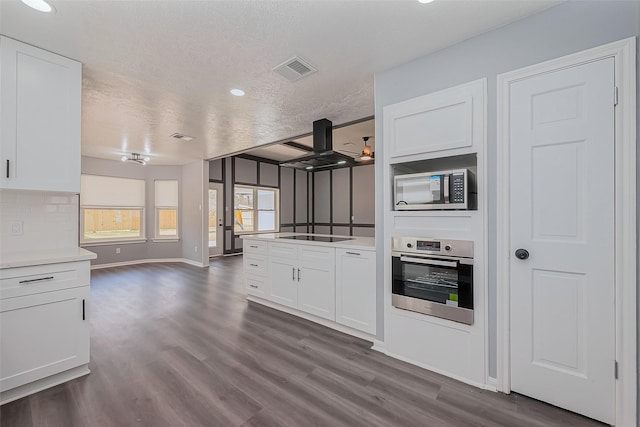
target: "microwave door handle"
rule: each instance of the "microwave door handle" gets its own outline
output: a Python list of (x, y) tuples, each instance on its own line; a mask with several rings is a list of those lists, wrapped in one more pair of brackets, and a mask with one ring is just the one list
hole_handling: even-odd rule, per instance
[(444, 202), (445, 204), (449, 203), (449, 186), (450, 176), (451, 175), (448, 174), (444, 175)]
[(457, 267), (457, 262), (438, 260), (430, 260), (405, 256), (401, 256), (400, 259), (401, 262), (408, 262), (427, 265), (435, 266), (450, 267), (454, 268)]

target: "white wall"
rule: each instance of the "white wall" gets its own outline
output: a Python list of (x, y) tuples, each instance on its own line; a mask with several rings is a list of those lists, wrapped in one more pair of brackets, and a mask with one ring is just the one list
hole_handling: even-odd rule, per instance
[[(382, 111), (384, 106), (427, 94), (484, 77), (488, 77), (488, 156), (487, 160), (488, 178), (489, 252), (488, 256), (489, 280), (489, 374), (495, 378), (496, 372), (496, 229), (496, 166), (497, 162), (496, 133), (496, 79), (497, 75), (509, 71), (640, 34), (640, 1), (568, 1), (545, 11), (382, 73), (375, 75), (377, 157), (381, 158), (385, 145), (383, 140)], [(378, 338), (383, 340), (383, 280), (378, 281)], [(376, 235), (384, 236), (383, 208), (381, 197), (376, 202)], [(383, 241), (377, 241), (378, 277), (383, 277)], [(377, 194), (381, 194), (383, 182), (382, 163), (376, 165)]]
[(208, 188), (209, 166), (207, 161), (199, 161), (182, 166), (182, 182), (181, 187), (182, 199), (180, 212), (182, 219), (181, 223), (184, 224), (182, 235), (182, 257), (204, 266), (208, 265), (208, 196)]

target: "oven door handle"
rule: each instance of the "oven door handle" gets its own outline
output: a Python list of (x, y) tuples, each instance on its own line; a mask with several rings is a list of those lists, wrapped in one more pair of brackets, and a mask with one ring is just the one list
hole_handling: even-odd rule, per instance
[(401, 262), (408, 262), (422, 264), (426, 265), (439, 266), (456, 268), (458, 264), (454, 261), (450, 261), (436, 260), (417, 258), (404, 256), (401, 256), (400, 259)]

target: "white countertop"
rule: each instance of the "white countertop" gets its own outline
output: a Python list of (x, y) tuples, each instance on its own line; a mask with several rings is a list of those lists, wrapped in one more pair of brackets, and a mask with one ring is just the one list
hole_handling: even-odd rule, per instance
[(34, 251), (0, 254), (0, 269), (40, 265), (87, 260), (98, 258), (96, 254), (78, 247), (67, 249), (57, 249), (41, 251)]
[[(375, 238), (371, 237), (362, 237), (320, 234), (298, 233), (287, 232), (285, 233), (275, 233), (259, 234), (245, 235), (241, 236), (242, 239), (255, 240), (261, 240), (276, 241), (281, 240), (282, 243), (290, 243), (331, 247), (339, 248), (365, 250), (375, 251)], [(298, 236), (296, 235), (304, 236), (302, 235), (329, 237), (344, 238), (350, 239), (337, 242), (326, 242), (290, 239), (282, 239), (282, 237), (293, 236)]]

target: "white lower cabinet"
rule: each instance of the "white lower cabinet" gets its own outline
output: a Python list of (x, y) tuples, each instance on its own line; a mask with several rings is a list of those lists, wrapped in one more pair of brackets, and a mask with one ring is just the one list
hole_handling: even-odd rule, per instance
[(89, 325), (86, 319), (86, 311), (89, 295), (89, 286), (42, 293), (0, 300), (0, 332), (2, 343), (0, 350), (0, 391), (5, 391), (78, 366), (89, 362)]
[(270, 299), (275, 302), (293, 308), (297, 308), (298, 290), (298, 284), (296, 280), (296, 267), (293, 261), (277, 258), (269, 257), (268, 264), (268, 278), (270, 293)]
[(376, 267), (374, 251), (350, 250), (337, 248), (336, 253), (336, 322), (373, 335), (376, 333)]
[(335, 320), (335, 249), (327, 247), (277, 243), (269, 243), (268, 274), (268, 286), (270, 290), (270, 300), (274, 302), (312, 314), (330, 320)]
[(87, 368), (90, 356), (90, 328), (87, 315), (90, 292), (89, 281), (89, 261), (3, 269), (0, 273), (0, 403), (4, 403), (40, 390), (89, 372)]

